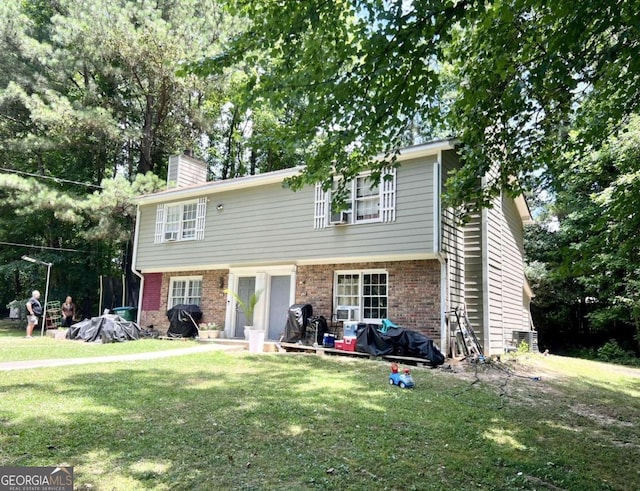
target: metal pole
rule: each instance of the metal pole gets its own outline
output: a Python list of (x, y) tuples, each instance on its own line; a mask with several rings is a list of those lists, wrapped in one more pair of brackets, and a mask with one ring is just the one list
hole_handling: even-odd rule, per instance
[(47, 309), (48, 293), (49, 289), (50, 273), (52, 263), (42, 263), (47, 265), (47, 274), (45, 294), (43, 310), (42, 324), (41, 333), (41, 337), (44, 336)]

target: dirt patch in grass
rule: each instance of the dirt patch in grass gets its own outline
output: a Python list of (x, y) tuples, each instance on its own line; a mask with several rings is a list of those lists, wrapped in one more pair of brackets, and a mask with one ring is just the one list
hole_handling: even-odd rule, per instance
[(469, 380), (477, 378), (505, 396), (512, 405), (525, 404), (530, 408), (544, 408), (549, 419), (576, 431), (586, 431), (596, 435), (601, 441), (616, 447), (640, 449), (638, 410), (637, 400), (640, 395), (640, 369), (612, 364), (554, 356), (524, 355), (476, 367), (466, 362), (458, 363), (456, 369), (459, 376)]

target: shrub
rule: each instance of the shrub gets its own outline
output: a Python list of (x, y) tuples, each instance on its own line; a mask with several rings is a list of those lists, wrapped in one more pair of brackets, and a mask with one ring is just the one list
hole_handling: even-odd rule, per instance
[(612, 362), (624, 362), (634, 358), (633, 353), (629, 351), (624, 350), (618, 343), (615, 339), (612, 339), (607, 342), (601, 347), (597, 351), (597, 355), (598, 359), (605, 361)]

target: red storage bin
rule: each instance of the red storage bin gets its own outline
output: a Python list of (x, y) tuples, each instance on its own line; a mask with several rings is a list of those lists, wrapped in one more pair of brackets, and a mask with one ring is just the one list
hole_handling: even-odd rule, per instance
[(355, 337), (351, 337), (353, 338), (344, 338), (343, 341), (344, 350), (347, 351), (355, 351), (357, 338)]

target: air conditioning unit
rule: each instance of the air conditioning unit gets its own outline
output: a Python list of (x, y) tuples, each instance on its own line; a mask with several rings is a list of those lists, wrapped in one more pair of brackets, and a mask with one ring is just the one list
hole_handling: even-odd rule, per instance
[(336, 310), (336, 321), (355, 321), (359, 320), (359, 307), (338, 306)]
[(330, 224), (336, 225), (343, 224), (348, 224), (349, 222), (349, 212), (343, 211), (339, 211), (341, 212), (332, 212), (330, 218)]
[(173, 231), (171, 232), (165, 232), (165, 241), (176, 241), (177, 239), (178, 232), (177, 231)]

